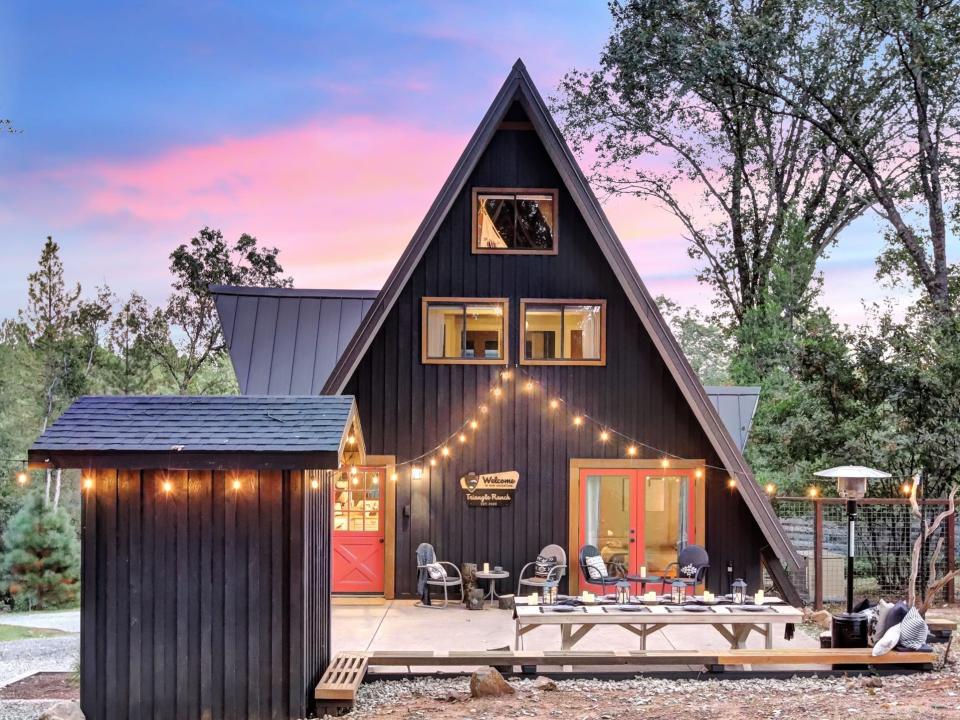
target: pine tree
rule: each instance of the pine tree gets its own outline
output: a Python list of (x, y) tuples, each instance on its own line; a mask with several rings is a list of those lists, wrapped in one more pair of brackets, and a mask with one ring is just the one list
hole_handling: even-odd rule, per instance
[(56, 508), (44, 502), (39, 492), (30, 495), (22, 507), (11, 519), (3, 536), (5, 552), (0, 568), (3, 578), (3, 587), (12, 598), (17, 609), (26, 610), (55, 608), (75, 603), (79, 597), (80, 549), (71, 518), (63, 508)]

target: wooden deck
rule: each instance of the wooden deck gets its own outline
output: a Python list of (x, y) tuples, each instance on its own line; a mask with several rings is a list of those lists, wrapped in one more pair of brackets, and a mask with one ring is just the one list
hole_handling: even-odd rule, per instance
[(803, 666), (828, 667), (862, 666), (887, 667), (898, 666), (930, 670), (938, 659), (935, 652), (892, 652), (873, 658), (870, 649), (734, 649), (718, 651), (646, 651), (502, 650), (480, 651), (380, 651), (339, 653), (324, 674), (315, 692), (319, 711), (338, 714), (352, 708), (357, 691), (370, 667), (405, 667), (411, 670), (415, 667), (480, 667), (567, 668), (609, 666), (637, 667), (664, 666), (700, 666), (709, 671), (721, 671), (726, 668), (750, 666), (754, 669)]

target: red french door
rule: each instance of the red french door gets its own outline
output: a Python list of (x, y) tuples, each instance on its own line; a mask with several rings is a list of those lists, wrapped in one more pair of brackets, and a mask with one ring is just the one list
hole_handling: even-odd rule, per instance
[(358, 468), (337, 474), (333, 483), (333, 513), (332, 590), (336, 593), (365, 594), (378, 594), (384, 592), (384, 559), (383, 486), (385, 474), (383, 468)]
[[(702, 528), (697, 527), (697, 503), (702, 501), (702, 481), (696, 479), (692, 469), (580, 469), (580, 545), (590, 544), (598, 548), (611, 576), (639, 575), (644, 567), (647, 576), (662, 576), (669, 564), (676, 561), (679, 550), (687, 544), (702, 542)], [(600, 586), (585, 584), (591, 591), (600, 592)], [(648, 588), (660, 592), (659, 584)]]

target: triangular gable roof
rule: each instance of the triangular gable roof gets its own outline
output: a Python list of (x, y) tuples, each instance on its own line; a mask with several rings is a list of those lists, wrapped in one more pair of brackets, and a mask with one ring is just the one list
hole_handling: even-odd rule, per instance
[(737, 488), (774, 552), (791, 569), (800, 569), (800, 558), (784, 531), (765, 494), (761, 491), (737, 445), (726, 430), (721, 419), (634, 267), (531, 79), (522, 61), (518, 59), (513, 68), (382, 289), (324, 386), (323, 393), (340, 395), (359, 364), (487, 146), (512, 103), (519, 102), (639, 317), (727, 471), (738, 478)]

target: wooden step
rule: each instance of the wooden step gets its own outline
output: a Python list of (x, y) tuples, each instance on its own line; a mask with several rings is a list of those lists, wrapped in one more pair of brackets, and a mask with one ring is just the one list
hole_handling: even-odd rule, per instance
[(368, 660), (368, 653), (360, 652), (341, 652), (336, 654), (322, 676), (320, 681), (316, 687), (314, 696), (317, 701), (318, 710), (322, 710), (329, 714), (338, 715), (353, 708), (357, 691), (367, 672)]

